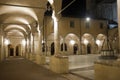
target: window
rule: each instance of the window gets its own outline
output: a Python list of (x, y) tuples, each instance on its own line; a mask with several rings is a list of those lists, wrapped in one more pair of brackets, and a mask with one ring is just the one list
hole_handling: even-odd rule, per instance
[(103, 23), (100, 23), (100, 29), (103, 29)]
[(45, 52), (45, 43), (43, 43), (42, 46), (42, 52)]
[(75, 26), (74, 22), (75, 21), (70, 21), (70, 28), (74, 28), (74, 24)]
[(65, 50), (66, 52), (67, 50), (67, 44), (65, 43), (63, 44), (62, 42), (61, 47), (61, 51)]
[(64, 46), (65, 44), (65, 51), (67, 51), (67, 44), (65, 42)]
[(63, 51), (63, 42), (61, 45), (61, 51)]

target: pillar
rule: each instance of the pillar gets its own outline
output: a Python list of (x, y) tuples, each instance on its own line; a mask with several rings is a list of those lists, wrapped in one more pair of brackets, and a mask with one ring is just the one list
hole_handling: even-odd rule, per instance
[(54, 38), (55, 50), (55, 55), (58, 55), (60, 50), (59, 47), (60, 47), (59, 36), (58, 23), (59, 22), (54, 20)]
[[(59, 20), (59, 19), (61, 15), (60, 14), (62, 13), (56, 14), (60, 11), (61, 7), (62, 0), (54, 0), (54, 4), (52, 5), (53, 7), (53, 12), (52, 16), (54, 23), (54, 40), (55, 48), (55, 52), (54, 56), (50, 57), (50, 70), (54, 71), (52, 72), (61, 73), (68, 73), (68, 57), (67, 57), (60, 55), (59, 50), (60, 52), (60, 46), (59, 31), (59, 22), (58, 24)], [(64, 69), (63, 67), (64, 65)]]
[(45, 64), (45, 60), (46, 62), (45, 57), (42, 53), (42, 46), (41, 48), (42, 44), (42, 34), (40, 33), (34, 33), (34, 37), (35, 45), (34, 43), (35, 51), (35, 62), (38, 64)]
[(118, 33), (119, 35), (118, 34), (119, 38), (119, 52), (120, 50), (120, 0), (117, 0), (117, 4), (118, 14)]
[(3, 27), (1, 25), (0, 30), (0, 60), (1, 62), (4, 58), (4, 36), (3, 31)]

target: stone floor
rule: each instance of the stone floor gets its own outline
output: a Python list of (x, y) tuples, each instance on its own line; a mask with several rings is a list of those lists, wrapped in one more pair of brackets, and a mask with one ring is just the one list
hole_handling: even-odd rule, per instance
[(10, 58), (0, 63), (0, 80), (68, 80), (68, 79), (64, 77), (59, 74), (54, 73), (51, 71), (43, 67), (38, 65), (23, 58)]
[[(70, 70), (69, 74), (65, 74), (62, 76), (64, 76), (71, 80), (94, 80), (94, 61), (98, 60), (98, 56), (100, 55), (73, 55), (69, 56), (69, 72)], [(47, 64), (48, 65), (44, 65), (45, 68), (49, 69), (49, 57), (46, 58), (47, 62), (46, 60)]]
[(93, 66), (86, 67), (74, 69), (71, 69), (68, 74), (57, 74), (49, 70), (49, 69), (48, 65), (38, 65), (33, 62), (20, 57), (14, 57), (16, 58), (11, 57), (13, 58), (8, 58), (4, 61), (0, 63), (0, 80), (94, 80), (94, 73)]
[(94, 80), (94, 67), (93, 66), (89, 66), (89, 67), (80, 68), (71, 70), (70, 71), (71, 74), (82, 78), (86, 80)]

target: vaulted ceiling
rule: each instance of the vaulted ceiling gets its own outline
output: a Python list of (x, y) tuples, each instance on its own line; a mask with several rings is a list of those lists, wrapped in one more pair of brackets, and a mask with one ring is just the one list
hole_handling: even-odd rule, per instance
[(33, 25), (33, 28), (37, 26), (38, 26), (36, 23), (39, 23), (39, 27), (40, 25), (41, 27), (40, 23), (41, 23), (44, 16), (44, 11), (47, 9), (45, 8), (48, 1), (46, 0), (34, 0), (36, 1), (30, 0), (0, 0), (0, 27), (6, 32), (6, 36), (10, 36), (11, 35), (15, 36), (16, 35), (22, 37), (23, 37), (28, 34), (31, 30), (31, 29)]

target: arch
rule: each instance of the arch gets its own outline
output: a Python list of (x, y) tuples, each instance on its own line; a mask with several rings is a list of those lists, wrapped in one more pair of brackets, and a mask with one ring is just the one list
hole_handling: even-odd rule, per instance
[(32, 17), (36, 20), (38, 20), (37, 16), (33, 10), (33, 9), (22, 7), (8, 6), (3, 6), (1, 7), (0, 8), (0, 9), (2, 12), (1, 11), (0, 15), (8, 13), (17, 13), (18, 12), (19, 13), (28, 15)]
[[(24, 14), (21, 14), (17, 13), (19, 14), (15, 13), (9, 13), (11, 14), (8, 13), (0, 15), (1, 19), (0, 20), (4, 30), (6, 27), (13, 26), (15, 25), (16, 27), (19, 26), (23, 27), (23, 28), (27, 30), (25, 31), (29, 32), (31, 29), (33, 25), (33, 24), (35, 21), (32, 17)], [(17, 15), (16, 16), (16, 14), (17, 14)]]
[(98, 54), (100, 52), (102, 48), (104, 43), (107, 38), (104, 34), (98, 34), (96, 38), (96, 43), (97, 47), (96, 45), (97, 49), (96, 47), (97, 50), (96, 50)]
[(97, 43), (97, 42), (95, 43), (99, 46), (102, 46), (104, 41), (107, 37), (103, 34), (98, 34), (96, 38), (96, 42), (98, 39), (100, 42), (101, 43)]
[[(2, 23), (4, 27), (3, 28), (9, 27), (9, 25), (18, 25), (15, 27), (18, 28), (17, 26), (19, 26), (23, 27), (26, 31), (26, 32), (30, 32), (31, 28), (32, 25), (33, 27), (33, 23), (37, 21), (38, 21), (37, 13), (35, 12), (36, 11), (31, 8), (22, 7), (16, 6), (2, 6), (0, 7), (1, 13), (0, 11), (1, 20), (0, 18), (1, 25)], [(9, 4), (9, 1), (8, 2)]]
[(12, 35), (12, 32), (15, 36), (14, 32), (19, 33), (17, 34), (21, 34), (20, 35), (25, 37), (27, 34), (27, 33), (20, 29), (16, 28), (12, 28), (10, 29), (9, 29), (5, 31), (7, 35), (8, 34), (11, 33)]
[(25, 30), (22, 26), (14, 25), (8, 25), (10, 26), (5, 27), (4, 31), (7, 31), (13, 29), (18, 29), (23, 31), (27, 34), (26, 28)]
[(94, 45), (95, 47), (95, 42), (94, 38), (91, 34), (87, 33), (85, 33), (84, 35), (83, 33), (82, 40), (82, 49), (83, 53), (87, 54), (88, 53), (94, 53), (95, 50)]
[(85, 33), (84, 35), (83, 33), (82, 39), (82, 43), (85, 44), (84, 41), (84, 40), (88, 40), (88, 43), (92, 44), (93, 42), (94, 44), (94, 38), (91, 34), (87, 33)]
[(65, 38), (65, 42), (68, 42), (66, 40), (71, 40), (71, 39), (76, 41), (77, 43), (79, 40), (78, 36), (73, 33), (70, 33), (68, 34), (67, 35)]
[[(76, 34), (70, 33), (66, 35), (68, 36), (65, 37), (65, 42), (67, 46), (67, 52), (70, 54), (74, 54), (74, 47), (73, 49), (74, 45), (75, 44), (79, 44), (80, 42), (78, 36), (74, 35)], [(79, 49), (79, 45), (78, 47), (77, 51)], [(72, 42), (73, 42), (73, 43), (72, 44)]]

